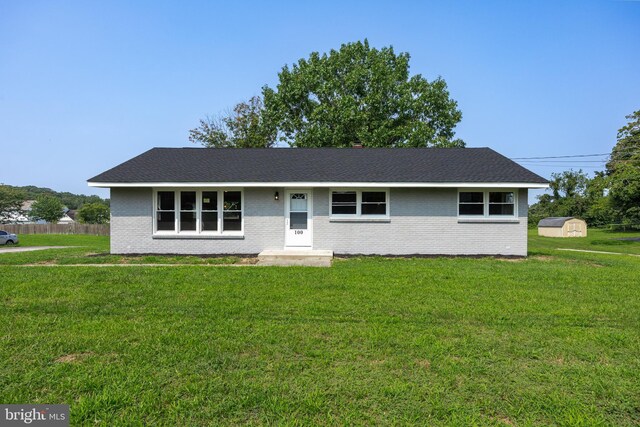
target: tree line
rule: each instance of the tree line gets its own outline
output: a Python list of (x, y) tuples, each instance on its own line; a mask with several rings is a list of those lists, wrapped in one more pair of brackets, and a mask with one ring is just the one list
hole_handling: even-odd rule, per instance
[[(57, 192), (48, 188), (29, 186), (20, 187), (5, 185), (0, 185), (0, 223), (12, 223), (23, 214), (33, 221), (42, 220), (51, 223), (57, 223), (69, 209), (77, 210), (76, 219), (80, 223), (101, 224), (108, 223), (110, 217), (109, 200), (93, 195), (80, 195), (67, 192)], [(23, 210), (23, 203), (28, 200), (35, 200), (29, 211)]]
[(629, 122), (618, 131), (617, 141), (612, 151), (604, 171), (599, 171), (591, 178), (581, 170), (577, 171), (572, 170), (551, 174), (549, 193), (538, 196), (538, 202), (531, 206), (529, 212), (529, 225), (536, 225), (540, 219), (551, 216), (572, 216), (585, 219), (590, 226), (601, 226), (616, 224), (640, 228), (640, 109), (625, 117)]

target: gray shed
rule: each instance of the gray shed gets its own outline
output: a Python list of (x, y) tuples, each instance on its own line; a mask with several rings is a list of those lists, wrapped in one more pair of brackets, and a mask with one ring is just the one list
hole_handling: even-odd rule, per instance
[(584, 220), (573, 217), (548, 217), (541, 220), (538, 224), (538, 235), (548, 237), (587, 237), (587, 225)]

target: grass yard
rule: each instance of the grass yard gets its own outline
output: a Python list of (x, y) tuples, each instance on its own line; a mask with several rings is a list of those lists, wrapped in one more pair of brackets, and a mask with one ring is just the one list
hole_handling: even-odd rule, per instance
[(473, 259), (402, 259), (360, 258), (336, 261), (332, 268), (276, 267), (59, 267), (20, 267), (16, 264), (47, 263), (74, 264), (97, 258), (108, 249), (108, 239), (88, 236), (21, 236), (23, 245), (83, 245), (77, 248), (0, 255), (0, 403), (69, 403), (72, 425), (197, 425), (218, 424), (367, 425), (390, 424), (446, 425), (638, 425), (640, 421), (640, 257), (556, 251), (560, 247), (640, 254), (640, 242), (611, 243), (618, 237), (636, 237), (640, 234), (591, 231), (587, 239), (549, 239), (530, 235), (530, 257), (525, 260)]

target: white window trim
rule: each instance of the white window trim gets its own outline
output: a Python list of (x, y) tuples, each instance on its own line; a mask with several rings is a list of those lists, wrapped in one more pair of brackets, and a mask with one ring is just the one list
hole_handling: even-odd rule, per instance
[[(355, 219), (363, 221), (372, 220), (372, 221), (379, 220), (388, 220), (390, 217), (390, 193), (389, 188), (357, 188), (344, 187), (340, 188), (329, 188), (329, 219)], [(361, 215), (362, 195), (363, 190), (365, 192), (385, 192), (386, 211), (385, 215)], [(356, 214), (332, 214), (332, 192), (356, 192)]]
[[(245, 205), (243, 188), (222, 188), (218, 187), (198, 188), (181, 187), (179, 188), (154, 188), (152, 192), (152, 199), (153, 213), (152, 211), (153, 233), (154, 236), (181, 236), (188, 237), (199, 236), (203, 237), (230, 236), (244, 236), (245, 222)], [(240, 191), (241, 195), (241, 230), (223, 231), (224, 205), (224, 191)], [(157, 230), (157, 211), (158, 192), (174, 192), (174, 208), (175, 216), (174, 230)], [(196, 230), (180, 231), (180, 203), (181, 201), (180, 192), (196, 192)], [(217, 192), (217, 230), (213, 231), (201, 231), (202, 202), (202, 193), (212, 191)]]
[[(456, 206), (457, 217), (461, 219), (503, 220), (516, 219), (518, 218), (518, 189), (514, 188), (486, 188), (482, 189), (476, 188), (459, 188), (457, 193)], [(513, 215), (489, 215), (489, 192), (512, 192), (514, 195), (514, 211)], [(460, 199), (460, 192), (483, 192), (483, 215), (459, 215)]]

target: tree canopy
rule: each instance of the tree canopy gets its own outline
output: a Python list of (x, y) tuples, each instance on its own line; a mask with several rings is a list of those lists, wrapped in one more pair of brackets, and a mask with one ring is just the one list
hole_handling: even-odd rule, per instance
[(261, 97), (255, 95), (247, 102), (238, 103), (231, 112), (200, 120), (200, 126), (189, 131), (189, 141), (199, 143), (205, 147), (218, 148), (234, 147), (241, 148), (269, 148), (275, 144), (277, 132), (272, 125), (264, 122), (264, 105)]
[(25, 193), (22, 191), (6, 185), (0, 185), (0, 223), (12, 223), (22, 212), (22, 204), (25, 199)]
[(410, 75), (409, 53), (396, 53), (392, 47), (374, 48), (365, 40), (341, 45), (340, 49), (321, 54), (316, 51), (291, 66), (284, 66), (278, 75), (278, 83), (274, 89), (266, 85), (262, 88), (262, 98), (254, 97), (248, 102), (239, 104), (229, 113), (200, 121), (200, 126), (189, 132), (189, 140), (210, 147), (270, 147), (275, 145), (276, 139), (293, 147), (349, 147), (357, 144), (368, 147), (464, 147), (464, 141), (455, 138), (454, 128), (460, 121), (462, 116), (456, 102), (450, 97), (445, 80), (439, 77), (430, 82), (420, 74)]
[(77, 212), (76, 217), (80, 223), (95, 224), (105, 224), (109, 223), (110, 219), (110, 211), (109, 207), (101, 203), (87, 203), (82, 206)]
[(32, 204), (30, 214), (31, 218), (37, 220), (43, 220), (49, 223), (56, 223), (64, 216), (64, 206), (60, 200), (53, 196), (48, 195), (44, 195), (37, 198), (37, 200)]
[(77, 209), (86, 203), (101, 203), (106, 205), (110, 204), (108, 199), (103, 199), (96, 195), (92, 195), (76, 194), (68, 192), (58, 192), (48, 188), (39, 187), (28, 185), (30, 186), (6, 186), (21, 192), (24, 196), (23, 200), (34, 200), (43, 195), (49, 195), (58, 198), (63, 204), (65, 206), (70, 209)]
[(630, 122), (618, 131), (618, 141), (612, 152), (610, 160), (607, 164), (607, 171), (610, 182), (610, 195), (612, 207), (619, 212), (620, 218), (623, 223), (640, 224), (640, 110), (626, 117)]

